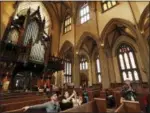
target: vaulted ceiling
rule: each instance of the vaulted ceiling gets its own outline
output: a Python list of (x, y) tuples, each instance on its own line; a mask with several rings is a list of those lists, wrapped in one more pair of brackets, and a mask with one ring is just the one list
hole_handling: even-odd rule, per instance
[(82, 54), (82, 50), (83, 52), (84, 50), (87, 54), (91, 55), (93, 52), (95, 48), (96, 50), (97, 46), (96, 41), (94, 40), (90, 37), (86, 37), (86, 38), (82, 43), (81, 48), (80, 46), (80, 51), (81, 53), (78, 54)]
[(87, 2), (81, 1), (76, 2), (78, 1), (48, 1), (50, 2), (44, 1), (46, 2), (42, 2), (48, 6), (46, 7), (51, 7), (55, 14), (55, 15), (60, 23), (62, 23), (66, 15), (67, 17), (68, 13), (69, 15), (74, 16), (77, 14), (77, 11), (79, 7), (80, 7), (85, 3)]

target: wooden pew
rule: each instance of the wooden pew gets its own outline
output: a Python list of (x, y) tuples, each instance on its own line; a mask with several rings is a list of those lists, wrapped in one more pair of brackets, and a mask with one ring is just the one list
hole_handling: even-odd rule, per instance
[(43, 98), (43, 96), (35, 95), (31, 95), (33, 96), (29, 96), (22, 98), (15, 98), (4, 100), (0, 100), (0, 104), (14, 103), (19, 102), (25, 101), (28, 100), (38, 99)]
[(12, 110), (19, 109), (25, 106), (36, 105), (34, 104), (39, 104), (49, 101), (49, 99), (45, 98), (47, 99), (39, 99), (27, 101), (20, 102), (14, 103), (2, 104), (0, 107), (0, 112), (3, 112)]
[(100, 97), (100, 90), (95, 90), (91, 91), (87, 91), (89, 99), (89, 101), (95, 100), (93, 99), (96, 98)]
[(24, 111), (21, 107), (21, 109), (14, 110), (3, 112), (1, 113), (46, 113), (46, 110), (44, 109), (37, 109)]
[(67, 109), (69, 110), (61, 111), (61, 113), (69, 112), (67, 113), (74, 112), (81, 112), (79, 113), (88, 112), (98, 113), (96, 112), (101, 113), (107, 112), (106, 111), (106, 100), (104, 99), (99, 98), (95, 98), (94, 100), (80, 106), (78, 106), (73, 108)]
[[(97, 112), (102, 113), (106, 112), (106, 100), (104, 99), (98, 98), (96, 98), (92, 101), (87, 103), (80, 106), (76, 107), (63, 111), (61, 111), (61, 113), (66, 112), (92, 112), (96, 113)], [(21, 106), (20, 109), (14, 110), (12, 110), (4, 112), (2, 113), (23, 113), (23, 110)], [(30, 110), (24, 113), (45, 113), (44, 110), (40, 109), (36, 110)], [(26, 103), (22, 106), (25, 106), (25, 104), (28, 104)], [(36, 104), (40, 104), (41, 103), (36, 103)], [(29, 102), (27, 103), (29, 104)], [(42, 103), (44, 102), (40, 102)]]
[(62, 113), (69, 112), (67, 113), (74, 112), (97, 112), (98, 111), (96, 106), (96, 102), (94, 100), (92, 101), (91, 101), (87, 103), (80, 106), (74, 107), (67, 110), (60, 112)]
[(116, 107), (119, 107), (120, 105), (121, 93), (120, 91), (113, 91), (113, 95), (115, 99), (116, 105)]
[(5, 97), (1, 96), (0, 99), (1, 100), (2, 100), (14, 98), (23, 98), (27, 96), (31, 96), (36, 94), (29, 93), (29, 94), (24, 95), (20, 95), (8, 96), (3, 96)]
[(0, 97), (5, 97), (3, 98), (7, 97), (18, 96), (31, 94), (36, 94), (38, 92), (16, 92), (14, 93), (2, 93), (1, 92)]
[(94, 98), (95, 102), (96, 100), (96, 105), (98, 109), (99, 112), (105, 113), (107, 108), (106, 99), (100, 98)]
[(141, 111), (139, 102), (135, 101), (124, 101), (115, 111), (115, 113), (140, 113)]
[(100, 98), (106, 98), (106, 93), (103, 89), (101, 92), (100, 90)]
[(124, 104), (122, 103), (115, 111), (115, 113), (126, 113), (125, 110)]

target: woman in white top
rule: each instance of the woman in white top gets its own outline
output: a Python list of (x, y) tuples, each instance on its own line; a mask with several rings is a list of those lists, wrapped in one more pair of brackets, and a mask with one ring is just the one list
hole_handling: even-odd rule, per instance
[(73, 107), (74, 107), (78, 106), (82, 104), (82, 100), (80, 96), (80, 99), (75, 91), (74, 90), (75, 95), (74, 93), (74, 98), (72, 98)]

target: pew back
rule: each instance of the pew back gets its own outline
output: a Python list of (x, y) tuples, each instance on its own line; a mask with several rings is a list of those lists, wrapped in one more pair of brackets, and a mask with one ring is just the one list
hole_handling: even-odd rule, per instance
[(3, 112), (12, 110), (19, 109), (25, 106), (36, 105), (34, 104), (39, 104), (49, 101), (49, 99), (38, 99), (34, 100), (26, 101), (14, 103), (2, 104), (0, 107), (0, 112)]
[(136, 102), (126, 101), (125, 100), (124, 105), (125, 109), (127, 113), (136, 112), (137, 113), (141, 112), (140, 106), (139, 102), (135, 101)]
[(124, 101), (115, 111), (115, 113), (135, 113), (133, 112), (137, 113), (140, 113), (141, 111), (139, 102), (135, 101)]
[(61, 111), (61, 113), (70, 112), (81, 112), (79, 113), (84, 112), (93, 112), (93, 113), (97, 112), (102, 113), (106, 112), (106, 100), (104, 99), (98, 98), (94, 98), (94, 100), (84, 104), (80, 106), (74, 107), (64, 111)]
[(70, 109), (63, 111), (60, 112), (62, 113), (69, 112), (67, 113), (74, 112), (97, 112), (98, 111), (96, 105), (96, 101), (93, 100), (93, 101), (87, 103), (80, 106), (74, 107)]

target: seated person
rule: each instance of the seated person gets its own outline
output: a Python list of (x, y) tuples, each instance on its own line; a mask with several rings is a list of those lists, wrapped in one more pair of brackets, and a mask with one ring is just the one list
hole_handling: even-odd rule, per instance
[(47, 113), (55, 112), (59, 112), (60, 110), (60, 106), (58, 101), (57, 100), (57, 94), (56, 93), (52, 93), (51, 96), (51, 101), (41, 104), (37, 105), (29, 106), (27, 106), (23, 108), (24, 110), (25, 111), (29, 109), (41, 109), (45, 108)]
[(88, 97), (88, 93), (87, 93), (86, 89), (84, 89), (83, 96), (83, 103), (87, 103), (89, 99)]
[(47, 85), (46, 90), (46, 94), (48, 97), (50, 93), (50, 89)]
[(123, 100), (134, 101), (138, 100), (137, 99), (136, 93), (134, 89), (133, 89), (131, 85), (131, 81), (129, 80), (127, 80), (126, 79), (125, 84), (122, 88), (121, 93), (122, 97), (121, 95), (121, 102), (122, 104)]
[(113, 95), (112, 95), (108, 89), (106, 89), (106, 97), (108, 109), (109, 108), (115, 107), (115, 99)]
[(77, 93), (74, 91), (75, 95), (74, 93), (74, 98), (72, 98), (73, 107), (75, 107), (81, 105), (82, 103), (83, 102), (81, 97), (79, 98)]
[(62, 111), (73, 107), (73, 105), (71, 99), (72, 99), (74, 95), (74, 91), (70, 97), (68, 91), (65, 91), (64, 96), (62, 100), (62, 102), (60, 102), (60, 106)]

